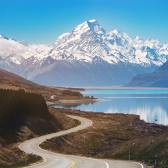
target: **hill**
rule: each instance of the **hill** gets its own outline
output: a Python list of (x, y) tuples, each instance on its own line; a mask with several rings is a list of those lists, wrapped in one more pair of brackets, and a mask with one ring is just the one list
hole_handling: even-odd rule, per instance
[(36, 84), (17, 75), (2, 69), (0, 69), (0, 87), (3, 88), (3, 87), (6, 88), (10, 88), (8, 89), (13, 88), (11, 89), (19, 88), (23, 88), (27, 89), (39, 87), (40, 86)]
[[(48, 108), (44, 99), (41, 95), (26, 92), (23, 90), (13, 91), (15, 90), (10, 90), (0, 89), (0, 149), (1, 147), (0, 154), (0, 167), (7, 168), (5, 167), (12, 168), (22, 166), (31, 163), (40, 159), (39, 157), (31, 155), (27, 155), (20, 151), (17, 147), (18, 143), (31, 138), (50, 133), (55, 132), (62, 129), (66, 129), (75, 125), (77, 125), (75, 121), (68, 118), (63, 114), (57, 113), (57, 115), (48, 110)], [(65, 122), (68, 123), (65, 127)]]
[(78, 89), (58, 88), (53, 88), (39, 85), (7, 71), (0, 69), (0, 149), (0, 167), (6, 168), (13, 168), (25, 165), (37, 161), (42, 158), (31, 155), (27, 155), (20, 151), (17, 147), (18, 143), (27, 139), (57, 131), (62, 129), (66, 129), (72, 127), (76, 122), (66, 117), (64, 114), (57, 112), (57, 114), (47, 108), (46, 101), (52, 101), (58, 104), (62, 100), (68, 101), (69, 99), (81, 101), (88, 99), (81, 95)]
[(154, 72), (145, 74), (139, 75), (133, 78), (131, 82), (127, 85), (131, 86), (135, 86), (152, 87), (161, 87), (165, 88), (168, 87), (168, 62), (165, 63), (165, 64), (155, 71)]
[(8, 89), (17, 90), (23, 89), (28, 92), (39, 94), (41, 94), (45, 99), (47, 101), (53, 102), (57, 104), (69, 104), (68, 100), (74, 100), (74, 104), (76, 100), (77, 102), (77, 104), (84, 103), (88, 103), (93, 101), (94, 100), (88, 97), (84, 97), (80, 92), (82, 89), (65, 88), (57, 87), (49, 87), (37, 84), (28, 80), (24, 79), (24, 78), (17, 75), (9, 72), (5, 70), (1, 69), (0, 70), (0, 88), (4, 89)]

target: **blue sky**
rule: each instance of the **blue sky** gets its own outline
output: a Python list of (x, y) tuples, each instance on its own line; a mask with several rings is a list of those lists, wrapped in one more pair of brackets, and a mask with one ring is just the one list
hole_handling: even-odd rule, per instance
[(133, 37), (137, 35), (146, 38), (152, 38), (157, 39), (163, 42), (168, 42), (168, 0), (0, 0), (0, 34), (20, 40), (32, 43), (51, 43), (55, 41), (58, 35), (65, 32), (71, 31), (73, 27), (81, 23), (86, 20), (95, 19), (108, 31), (116, 28), (127, 33)]

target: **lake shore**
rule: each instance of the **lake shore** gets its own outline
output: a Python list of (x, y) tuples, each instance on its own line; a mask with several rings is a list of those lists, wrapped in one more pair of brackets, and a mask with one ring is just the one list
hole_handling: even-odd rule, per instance
[(168, 90), (168, 88), (164, 87), (166, 88), (162, 87), (143, 87), (139, 86), (138, 88), (138, 86), (136, 87), (122, 86), (100, 86), (102, 87), (96, 86), (98, 87), (94, 86), (89, 86), (87, 87), (83, 87), (83, 89), (92, 90), (103, 90), (101, 89), (106, 90), (138, 90), (136, 89), (141, 90), (160, 90), (160, 89), (164, 90)]
[(119, 114), (109, 114), (101, 113), (85, 112), (77, 110), (53, 109), (52, 107), (51, 111), (56, 115), (58, 111), (64, 114), (70, 114), (85, 117), (91, 119), (93, 122), (93, 127), (87, 129), (82, 131), (58, 138), (54, 138), (45, 142), (41, 146), (46, 149), (50, 150), (54, 152), (84, 156), (91, 157), (99, 158), (120, 159), (129, 160), (129, 152), (131, 149), (131, 154), (130, 159), (133, 160), (144, 161), (150, 165), (154, 163), (155, 159), (157, 160), (159, 164), (163, 163), (168, 164), (168, 151), (166, 147), (168, 144), (167, 138), (168, 136), (168, 127), (161, 125), (147, 123), (139, 119), (139, 116), (135, 115)]

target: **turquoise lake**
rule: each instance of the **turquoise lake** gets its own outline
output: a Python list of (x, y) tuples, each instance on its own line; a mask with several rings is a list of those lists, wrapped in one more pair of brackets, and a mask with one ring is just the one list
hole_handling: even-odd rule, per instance
[(154, 89), (146, 90), (148, 89), (143, 90), (141, 89), (137, 90), (127, 89), (122, 90), (102, 89), (91, 89), (84, 92), (82, 92), (86, 95), (91, 96), (93, 96), (99, 99), (98, 100), (95, 104), (82, 105), (75, 107), (71, 107), (74, 109), (78, 109), (84, 111), (102, 112), (109, 113), (118, 113), (131, 114), (135, 114), (140, 115), (140, 118), (145, 121), (151, 123), (155, 123), (164, 125), (168, 125), (168, 90), (164, 89)]

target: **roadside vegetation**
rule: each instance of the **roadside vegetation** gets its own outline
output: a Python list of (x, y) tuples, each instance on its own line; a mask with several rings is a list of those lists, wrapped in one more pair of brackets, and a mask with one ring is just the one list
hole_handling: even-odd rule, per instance
[(33, 163), (41, 160), (41, 158), (37, 156), (32, 155), (28, 155), (18, 149), (18, 144), (23, 141), (28, 139), (42, 135), (47, 134), (61, 130), (70, 128), (79, 123), (67, 117), (63, 114), (58, 112), (56, 114), (54, 110), (49, 110), (43, 97), (40, 95), (34, 93), (26, 92), (23, 89), (15, 91), (14, 90), (0, 89), (0, 168), (15, 168), (22, 167), (31, 163)]
[(73, 133), (62, 137), (54, 138), (45, 142), (41, 145), (43, 148), (51, 150), (56, 152), (68, 154), (73, 154), (85, 156), (89, 157), (102, 158), (114, 159), (133, 160), (145, 162), (149, 165), (154, 165), (158, 168), (168, 168), (168, 127), (154, 124), (149, 124), (144, 122), (139, 119), (139, 116), (134, 115), (114, 114), (105, 114), (101, 113), (85, 112), (70, 110), (62, 110), (62, 114), (63, 113), (78, 115), (91, 119), (93, 122), (93, 126), (87, 129), (77, 133)]

